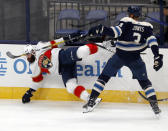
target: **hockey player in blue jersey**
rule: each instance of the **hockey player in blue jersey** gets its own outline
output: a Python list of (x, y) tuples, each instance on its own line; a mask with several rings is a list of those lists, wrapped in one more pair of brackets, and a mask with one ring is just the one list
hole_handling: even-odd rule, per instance
[(90, 98), (87, 104), (83, 106), (84, 112), (91, 112), (95, 107), (96, 106), (95, 101), (104, 88), (106, 83), (109, 81), (110, 77), (115, 77), (118, 70), (124, 66), (127, 66), (131, 71), (133, 75), (133, 79), (137, 79), (140, 85), (144, 91), (155, 114), (159, 114), (161, 111), (158, 106), (158, 104), (156, 94), (154, 89), (152, 86), (152, 84), (148, 78), (145, 64), (140, 55), (140, 52), (147, 48), (149, 46), (151, 49), (154, 55), (154, 64), (153, 68), (157, 71), (161, 68), (163, 64), (162, 59), (163, 59), (163, 55), (159, 53), (158, 44), (156, 39), (154, 35), (153, 34), (153, 27), (150, 23), (146, 22), (139, 22), (138, 19), (140, 17), (141, 13), (141, 8), (137, 6), (132, 6), (128, 7), (128, 17), (125, 17), (121, 19), (118, 26), (113, 27), (106, 27), (101, 25), (94, 27), (93, 27), (89, 30), (89, 34), (92, 35), (107, 35), (117, 39), (116, 46), (116, 52), (108, 61), (105, 67), (100, 75), (94, 85), (91, 93)]

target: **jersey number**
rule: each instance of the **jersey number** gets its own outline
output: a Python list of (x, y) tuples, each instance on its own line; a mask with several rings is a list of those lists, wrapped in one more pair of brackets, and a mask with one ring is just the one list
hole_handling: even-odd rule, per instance
[(134, 40), (136, 43), (140, 43), (141, 38), (141, 34), (139, 33), (135, 33), (137, 32), (133, 33), (133, 36), (136, 36), (136, 39)]

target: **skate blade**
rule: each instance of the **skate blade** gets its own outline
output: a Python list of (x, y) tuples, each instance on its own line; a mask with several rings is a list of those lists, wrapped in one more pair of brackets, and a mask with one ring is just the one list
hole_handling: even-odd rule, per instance
[(98, 105), (102, 100), (102, 98), (98, 98), (97, 100), (96, 98), (96, 103), (93, 107), (83, 108), (84, 109), (83, 112), (84, 113), (92, 112), (94, 109), (94, 108), (98, 106)]
[(160, 113), (159, 114), (155, 114), (154, 118), (156, 119), (160, 119), (161, 116)]
[(83, 112), (84, 113), (92, 112), (93, 111), (95, 106), (93, 107), (82, 108), (84, 109)]

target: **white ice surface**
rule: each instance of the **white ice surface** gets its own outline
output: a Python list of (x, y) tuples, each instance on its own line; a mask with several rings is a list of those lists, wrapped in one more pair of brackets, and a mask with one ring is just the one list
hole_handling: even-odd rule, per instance
[(89, 113), (83, 114), (82, 111), (83, 102), (76, 102), (68, 101), (70, 102), (47, 101), (33, 101), (28, 104), (22, 104), (20, 100), (0, 100), (0, 131), (168, 131), (168, 105), (160, 105), (161, 110), (162, 108), (162, 113), (159, 119), (155, 119), (153, 112), (150, 107), (146, 104), (130, 104), (106, 103), (102, 102), (94, 111)]

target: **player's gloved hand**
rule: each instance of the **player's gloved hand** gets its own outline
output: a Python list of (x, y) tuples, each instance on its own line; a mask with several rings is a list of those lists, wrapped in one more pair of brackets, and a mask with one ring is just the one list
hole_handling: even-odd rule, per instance
[(22, 99), (22, 103), (29, 103), (30, 102), (30, 98), (34, 95), (31, 94), (36, 91), (35, 90), (31, 88), (27, 91), (26, 92), (23, 96)]
[(104, 28), (104, 26), (100, 24), (100, 25), (93, 27), (89, 29), (88, 33), (90, 36), (97, 35), (102, 35)]
[(62, 38), (65, 40), (66, 44), (68, 44), (76, 42), (80, 39), (81, 39), (82, 33), (82, 31), (78, 30), (77, 32), (70, 34)]
[(153, 68), (157, 71), (163, 66), (163, 56), (164, 55), (160, 54), (159, 55), (154, 57), (154, 64)]

